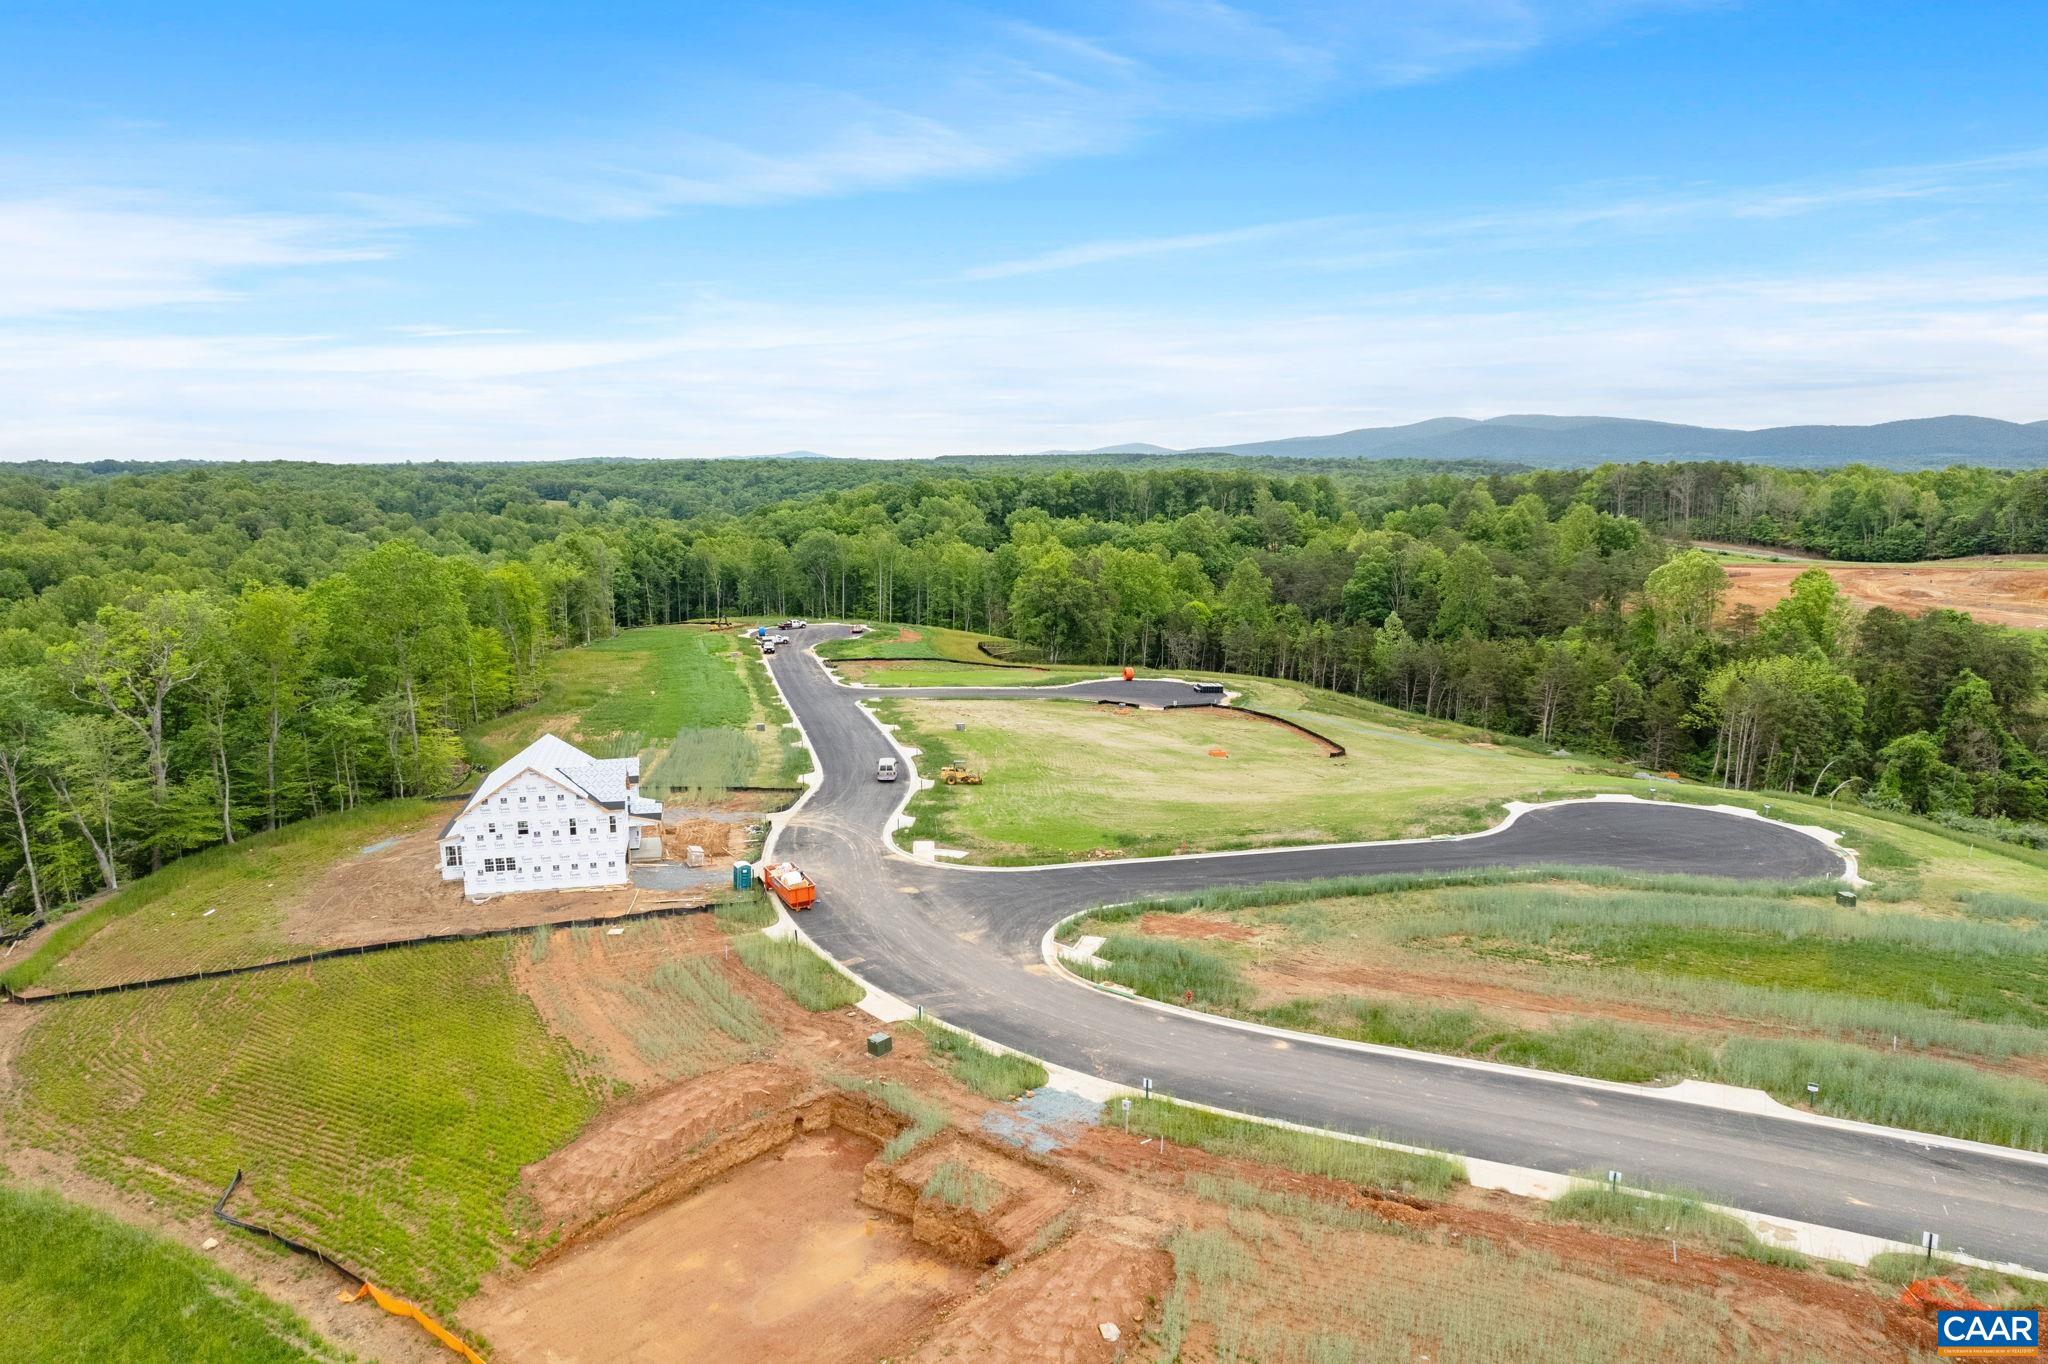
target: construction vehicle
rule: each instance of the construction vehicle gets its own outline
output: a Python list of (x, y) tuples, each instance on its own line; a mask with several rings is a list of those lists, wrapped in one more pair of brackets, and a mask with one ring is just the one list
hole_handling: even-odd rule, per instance
[(980, 785), (983, 779), (980, 774), (957, 764), (951, 764), (942, 768), (939, 774), (940, 780), (948, 785)]
[(789, 911), (796, 912), (808, 909), (816, 902), (816, 885), (792, 863), (783, 863), (767, 868), (763, 879), (768, 889), (779, 897)]

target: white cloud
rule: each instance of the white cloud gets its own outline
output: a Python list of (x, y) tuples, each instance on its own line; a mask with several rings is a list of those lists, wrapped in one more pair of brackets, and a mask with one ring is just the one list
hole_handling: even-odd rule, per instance
[(248, 272), (372, 259), (383, 253), (367, 243), (346, 241), (335, 222), (290, 215), (208, 212), (125, 195), (95, 194), (0, 201), (0, 316), (27, 316), (220, 301), (236, 296), (236, 280)]
[(971, 268), (961, 273), (964, 280), (993, 280), (1123, 262), (1288, 241), (1295, 249), (1284, 254), (1261, 250), (1262, 262), (1329, 271), (1375, 269), (1445, 252), (1512, 251), (1585, 243), (1589, 232), (1644, 235), (1724, 228), (1730, 224), (1852, 212), (1869, 207), (1982, 199), (1989, 192), (2013, 201), (2038, 202), (2045, 196), (2039, 175), (2048, 168), (2048, 148), (1997, 156), (1880, 168), (1859, 174), (1762, 185), (1698, 185), (1661, 191), (1641, 188), (1625, 193), (1584, 193), (1574, 199), (1481, 212), (1416, 215), (1336, 215), (1261, 223), (1206, 232), (1092, 240)]
[(1312, 232), (1342, 220), (1324, 218), (1262, 224), (1220, 231), (1141, 238), (1104, 239), (965, 270), (960, 277), (967, 280), (991, 280), (1046, 273), (1099, 264), (1204, 251), (1222, 247), (1252, 244)]
[(1456, 313), (1416, 306), (1365, 313), (1272, 311), (1224, 318), (1103, 309), (932, 310), (731, 308), (659, 335), (624, 339), (436, 338), (367, 344), (334, 337), (87, 337), (57, 329), (0, 342), (0, 458), (235, 457), (382, 459), (725, 455), (804, 447), (851, 455), (926, 455), (1095, 445), (1136, 438), (1176, 446), (1311, 433), (1453, 413), (1580, 411), (1737, 425), (1869, 421), (1961, 410), (2030, 421), (2044, 416), (2038, 375), (2048, 371), (2048, 276), (1986, 275), (1922, 268), (1873, 275), (1674, 283), (1560, 303), (1477, 297)]

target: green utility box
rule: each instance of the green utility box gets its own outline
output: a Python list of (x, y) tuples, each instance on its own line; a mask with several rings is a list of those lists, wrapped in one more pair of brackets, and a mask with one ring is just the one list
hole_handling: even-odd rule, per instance
[(893, 1047), (893, 1040), (890, 1034), (882, 1031), (868, 1036), (866, 1043), (867, 1053), (872, 1057), (882, 1057), (890, 1054)]

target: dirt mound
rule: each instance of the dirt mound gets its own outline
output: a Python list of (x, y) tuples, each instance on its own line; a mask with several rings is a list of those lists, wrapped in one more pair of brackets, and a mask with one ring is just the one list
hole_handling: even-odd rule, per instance
[(1073, 1201), (1074, 1189), (1016, 1155), (994, 1150), (961, 1133), (951, 1132), (931, 1140), (894, 1166), (876, 1162), (864, 1174), (861, 1197), (868, 1205), (910, 1220), (916, 1239), (965, 1264), (989, 1264), (1022, 1253)]
[[(602, 1117), (570, 1144), (528, 1169), (523, 1182), (547, 1230), (571, 1229), (630, 1215), (634, 1209), (654, 1206), (678, 1195), (669, 1182), (679, 1170), (695, 1175), (698, 1184), (718, 1173), (696, 1169), (716, 1142), (759, 1126), (763, 1114), (789, 1112), (810, 1083), (802, 1072), (772, 1062), (737, 1066), (656, 1093)], [(729, 1141), (717, 1164), (728, 1169), (790, 1139), (789, 1124), (801, 1126), (801, 1116), (784, 1118), (784, 1130), (759, 1132), (759, 1150), (742, 1150), (754, 1143)]]
[[(928, 1364), (943, 1360), (1060, 1364), (1103, 1364), (1126, 1356), (1141, 1336), (1148, 1311), (1167, 1296), (1173, 1277), (1172, 1258), (1155, 1244), (1135, 1244), (1104, 1228), (1075, 1236), (1044, 1255), (1026, 1261), (987, 1292), (961, 1305), (911, 1359)], [(1099, 1328), (1104, 1322), (1117, 1324), (1124, 1345), (1105, 1341)]]

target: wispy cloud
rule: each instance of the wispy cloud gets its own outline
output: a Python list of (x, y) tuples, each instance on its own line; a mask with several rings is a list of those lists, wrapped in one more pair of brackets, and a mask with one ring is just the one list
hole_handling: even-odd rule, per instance
[(1296, 247), (1283, 261), (1263, 252), (1266, 262), (1323, 270), (1374, 269), (1445, 251), (1527, 250), (1584, 240), (1588, 232), (1637, 235), (1676, 232), (1747, 221), (1774, 221), (1906, 204), (1975, 199), (1992, 189), (2010, 200), (2048, 203), (2048, 149), (2030, 149), (2001, 155), (1881, 168), (1860, 174), (1763, 185), (1698, 185), (1585, 193), (1560, 201), (1478, 212), (1417, 215), (1349, 214), (1268, 222), (1204, 232), (1092, 240), (966, 269), (960, 278), (983, 281), (1286, 241)]
[(1112, 262), (1204, 251), (1224, 247), (1252, 244), (1307, 234), (1339, 224), (1344, 219), (1318, 218), (1255, 225), (1221, 231), (1149, 237), (1097, 240), (1034, 255), (975, 267), (963, 272), (963, 280), (991, 280), (1046, 273)]
[(135, 196), (103, 193), (0, 201), (0, 316), (29, 316), (222, 301), (236, 295), (237, 281), (251, 272), (375, 259), (385, 252), (334, 221), (300, 216), (206, 211)]

